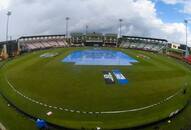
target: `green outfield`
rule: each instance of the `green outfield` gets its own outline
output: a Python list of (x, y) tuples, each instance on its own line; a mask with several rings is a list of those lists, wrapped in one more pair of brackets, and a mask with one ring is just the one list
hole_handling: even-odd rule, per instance
[[(41, 51), (26, 54), (6, 63), (6, 64), (0, 71), (0, 90), (10, 101), (23, 111), (35, 117), (40, 118), (57, 125), (70, 128), (94, 128), (98, 127), (110, 129), (135, 127), (158, 121), (167, 117), (173, 112), (180, 110), (186, 105), (188, 97), (190, 96), (190, 81), (189, 79), (191, 75), (190, 69), (180, 62), (174, 59), (158, 54), (136, 50), (120, 49), (113, 49), (115, 50), (119, 50), (125, 53), (139, 61), (131, 66), (78, 66), (71, 63), (64, 63), (60, 61), (74, 50), (86, 49), (88, 48), (63, 48), (61, 49), (57, 49)], [(110, 85), (105, 84), (102, 71), (106, 70), (111, 71), (114, 69), (118, 69), (128, 78), (129, 82), (126, 86), (122, 86), (118, 84)], [(45, 53), (57, 53), (57, 56), (49, 58), (41, 58), (40, 56)], [(47, 116), (45, 113), (52, 111), (53, 115)], [(186, 95), (182, 92), (187, 88)]]

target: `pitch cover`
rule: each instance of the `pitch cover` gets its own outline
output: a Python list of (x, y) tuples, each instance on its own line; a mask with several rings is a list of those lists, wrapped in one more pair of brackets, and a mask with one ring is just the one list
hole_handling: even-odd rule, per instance
[(106, 85), (107, 84), (115, 84), (115, 81), (113, 77), (111, 72), (109, 71), (103, 71), (103, 73)]
[(121, 70), (113, 70), (113, 73), (118, 81), (119, 84), (124, 85), (128, 84), (128, 81), (125, 77), (120, 71)]

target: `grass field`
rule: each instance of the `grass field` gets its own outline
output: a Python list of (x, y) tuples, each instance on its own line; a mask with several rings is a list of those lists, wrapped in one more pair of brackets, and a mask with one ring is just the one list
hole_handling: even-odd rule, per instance
[[(107, 128), (122, 128), (138, 126), (154, 122), (169, 116), (170, 113), (183, 108), (187, 101), (189, 94), (183, 96), (181, 89), (185, 87), (186, 82), (190, 88), (190, 70), (182, 64), (173, 59), (160, 55), (147, 52), (132, 50), (120, 50), (140, 61), (132, 66), (121, 67), (123, 66), (77, 66), (70, 64), (62, 63), (61, 60), (73, 51), (80, 48), (69, 48), (65, 49), (61, 49), (41, 51), (27, 54), (7, 63), (5, 67), (1, 71), (1, 83), (0, 81), (1, 90), (6, 97), (22, 110), (36, 117), (41, 118), (58, 125), (73, 128), (94, 128), (98, 127)], [(102, 71), (107, 70), (112, 70), (114, 69), (120, 69), (123, 74), (130, 80), (129, 84), (125, 86), (116, 85), (106, 85), (104, 81)], [(162, 101), (177, 92), (179, 92), (174, 98), (151, 108), (133, 112), (115, 113), (101, 113), (96, 114), (96, 112), (119, 111), (135, 109), (155, 104)], [(16, 89), (18, 91), (31, 99), (52, 107), (47, 107), (43, 105), (33, 102), (15, 92), (8, 84), (6, 78)], [(38, 56), (46, 52), (59, 52), (58, 56), (51, 58), (43, 59)], [(139, 58), (135, 57), (140, 54), (150, 57), (150, 59)], [(53, 111), (53, 116), (46, 116), (47, 111)], [(58, 109), (60, 108), (74, 110), (74, 112)]]

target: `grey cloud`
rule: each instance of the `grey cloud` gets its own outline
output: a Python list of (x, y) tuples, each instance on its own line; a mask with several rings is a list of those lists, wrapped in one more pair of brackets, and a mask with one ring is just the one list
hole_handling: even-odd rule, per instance
[[(173, 34), (178, 41), (183, 41), (184, 36), (183, 32), (184, 28), (181, 23), (173, 24), (169, 24), (165, 23), (157, 17), (157, 15), (155, 7), (155, 3), (148, 0), (120, 0), (120, 2), (116, 0), (10, 0), (9, 10), (10, 8), (13, 12), (13, 15), (11, 16), (10, 27), (10, 33), (14, 38), (24, 35), (52, 34), (61, 34), (65, 33), (65, 17), (69, 16), (71, 18), (70, 23), (70, 32), (79, 31), (84, 32), (86, 23), (89, 27), (89, 31), (101, 32), (106, 33), (110, 32), (114, 33), (118, 33), (119, 29), (119, 24), (118, 19), (123, 18), (124, 20), (122, 30), (123, 34), (145, 36), (149, 36), (163, 38), (168, 38), (168, 40), (174, 40)], [(0, 13), (0, 29), (1, 27), (4, 33), (5, 31), (6, 16), (2, 13)], [(2, 41), (5, 37), (4, 34), (0, 34), (0, 38)], [(175, 28), (181, 28), (176, 30)]]

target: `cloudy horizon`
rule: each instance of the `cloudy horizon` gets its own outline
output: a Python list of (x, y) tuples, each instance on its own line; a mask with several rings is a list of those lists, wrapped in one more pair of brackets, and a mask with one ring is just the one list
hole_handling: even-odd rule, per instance
[[(116, 33), (119, 33), (119, 24), (118, 19), (121, 18), (123, 19), (122, 26), (122, 34), (125, 35), (143, 36), (148, 37), (160, 38), (169, 40), (170, 42), (185, 43), (185, 30), (184, 19), (191, 17), (191, 2), (184, 0), (120, 0), (120, 2), (115, 0), (103, 0), (101, 1), (95, 0), (31, 0), (0, 0), (0, 39), (1, 41), (5, 40), (6, 25), (6, 21), (7, 17), (6, 14), (7, 10), (11, 10), (12, 14), (10, 18), (10, 30), (9, 28), (10, 35), (14, 39), (24, 35), (33, 35), (56, 34), (65, 34), (65, 18), (70, 16), (69, 27), (69, 32), (85, 32), (85, 27), (87, 24), (89, 28), (89, 32)], [(188, 40), (191, 47), (191, 36), (190, 25), (188, 32), (189, 36)]]

